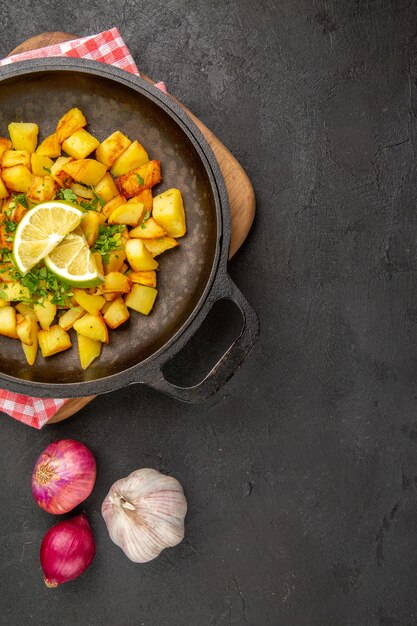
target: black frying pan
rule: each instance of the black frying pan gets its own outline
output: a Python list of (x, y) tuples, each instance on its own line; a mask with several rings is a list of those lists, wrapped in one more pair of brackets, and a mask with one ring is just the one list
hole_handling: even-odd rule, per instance
[[(181, 108), (174, 101), (142, 79), (108, 65), (77, 59), (47, 58), (12, 64), (0, 69), (0, 136), (7, 135), (7, 124), (12, 121), (33, 121), (39, 124), (42, 138), (54, 131), (58, 119), (69, 108), (77, 106), (84, 112), (89, 123), (89, 131), (101, 141), (116, 128), (143, 143), (151, 157), (161, 160), (163, 182), (157, 189), (178, 187), (182, 192), (186, 209), (188, 231), (179, 248), (165, 253), (162, 257), (158, 279), (158, 299), (149, 318), (133, 313), (128, 323), (110, 333), (110, 344), (104, 347), (101, 356), (84, 372), (80, 369), (77, 350), (69, 350), (48, 359), (38, 358), (34, 367), (28, 366), (17, 341), (0, 336), (0, 386), (16, 392), (43, 397), (69, 397), (103, 393), (134, 383), (143, 383), (184, 401), (197, 402), (214, 393), (235, 371), (251, 349), (258, 335), (258, 321), (254, 311), (228, 276), (227, 262), (230, 239), (229, 210), (225, 185), (215, 157), (200, 131)], [(223, 298), (233, 300), (241, 310), (244, 321), (242, 333), (203, 381), (196, 386), (184, 388), (172, 384), (163, 377), (162, 368), (186, 343), (199, 327), (216, 301)]]

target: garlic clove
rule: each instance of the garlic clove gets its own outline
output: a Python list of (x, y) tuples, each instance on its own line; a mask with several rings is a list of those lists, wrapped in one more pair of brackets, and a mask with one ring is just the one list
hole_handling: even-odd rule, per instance
[(187, 504), (182, 487), (176, 479), (162, 474), (154, 469), (144, 468), (134, 472), (127, 477), (114, 483), (104, 501), (102, 507), (102, 514), (108, 529), (110, 537), (115, 544), (119, 546), (132, 561), (144, 563), (157, 557), (163, 549), (174, 546), (181, 542), (184, 537), (184, 520), (187, 510)]

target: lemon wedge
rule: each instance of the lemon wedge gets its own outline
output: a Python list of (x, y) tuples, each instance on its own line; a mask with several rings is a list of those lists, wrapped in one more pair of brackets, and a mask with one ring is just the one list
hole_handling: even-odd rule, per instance
[(46, 257), (64, 238), (68, 234), (78, 226), (84, 214), (82, 210), (71, 204), (63, 201), (49, 201), (37, 205), (25, 214), (16, 229), (13, 247), (14, 260), (21, 273), (25, 274), (40, 261)]
[(104, 278), (98, 270), (94, 257), (82, 232), (81, 228), (76, 228), (74, 231), (65, 236), (63, 240), (54, 248), (50, 254), (45, 257), (44, 262), (47, 268), (60, 278), (62, 282), (82, 288), (85, 288), (97, 286), (103, 282)]

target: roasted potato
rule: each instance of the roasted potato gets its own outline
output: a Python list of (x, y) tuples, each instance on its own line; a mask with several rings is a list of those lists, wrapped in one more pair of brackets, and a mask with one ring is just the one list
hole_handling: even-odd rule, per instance
[(73, 328), (80, 334), (95, 340), (101, 341), (103, 343), (108, 343), (109, 337), (107, 327), (101, 315), (92, 315), (87, 313), (74, 323)]
[(30, 153), (34, 152), (36, 148), (39, 129), (37, 124), (33, 123), (12, 122), (8, 126), (10, 137), (15, 150), (24, 150)]
[(147, 315), (151, 312), (157, 295), (157, 289), (139, 284), (134, 284), (129, 294), (126, 296), (125, 301), (126, 306), (142, 314)]
[(152, 256), (141, 239), (130, 239), (125, 243), (125, 248), (128, 262), (134, 271), (144, 271), (157, 269), (158, 263)]
[(77, 333), (78, 350), (79, 354), (80, 364), (83, 370), (86, 370), (93, 361), (101, 354), (102, 346), (103, 345), (101, 341), (91, 338), (81, 334)]
[(167, 235), (171, 237), (182, 237), (186, 232), (186, 225), (184, 207), (181, 193), (178, 189), (172, 188), (154, 197), (153, 202), (153, 209), (152, 214), (153, 218), (159, 225), (165, 229)]
[(96, 151), (96, 159), (107, 167), (111, 167), (124, 152), (128, 149), (131, 144), (131, 142), (128, 137), (124, 135), (119, 131), (115, 131), (100, 144)]
[(57, 125), (56, 130), (56, 138), (59, 144), (61, 144), (69, 137), (78, 130), (84, 127), (87, 123), (87, 121), (83, 114), (79, 109), (75, 107), (66, 112), (60, 119)]
[(138, 194), (145, 189), (150, 188), (161, 182), (162, 178), (161, 176), (160, 161), (158, 160), (153, 160), (123, 175), (117, 177), (115, 181), (120, 193), (127, 198), (130, 198)]
[(134, 141), (129, 146), (116, 160), (110, 170), (112, 175), (116, 177), (125, 174), (130, 171), (143, 165), (149, 161), (148, 154), (142, 145), (138, 141)]
[(58, 325), (54, 325), (47, 330), (40, 330), (37, 336), (40, 349), (43, 357), (48, 357), (71, 348), (72, 345), (70, 335)]

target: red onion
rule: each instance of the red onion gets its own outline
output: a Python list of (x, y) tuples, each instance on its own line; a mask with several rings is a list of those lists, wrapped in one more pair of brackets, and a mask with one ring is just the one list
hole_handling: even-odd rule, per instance
[(61, 514), (69, 512), (89, 496), (93, 488), (96, 477), (96, 462), (90, 450), (82, 443), (67, 439), (50, 444), (39, 457), (35, 465), (32, 476), (32, 493), (36, 501), (42, 509), (53, 514)]
[(74, 579), (81, 575), (88, 567), (92, 561), (95, 554), (95, 545), (93, 535), (87, 519), (83, 513), (69, 520), (62, 521), (50, 529), (46, 534), (42, 542), (40, 552), (40, 560), (44, 575), (45, 584), (49, 587), (55, 587), (63, 583)]

